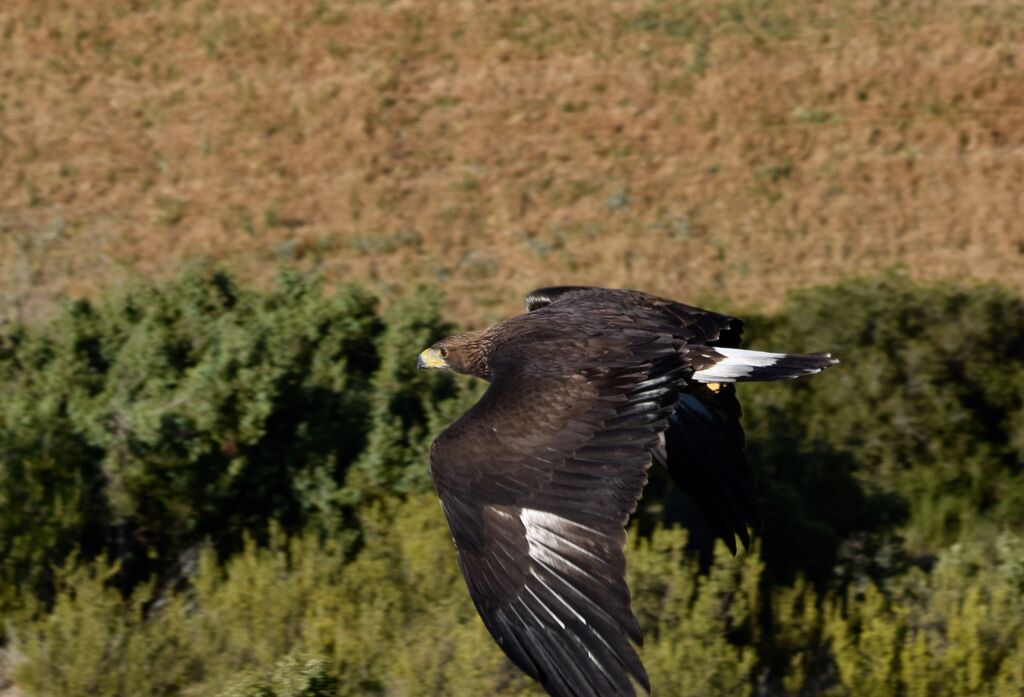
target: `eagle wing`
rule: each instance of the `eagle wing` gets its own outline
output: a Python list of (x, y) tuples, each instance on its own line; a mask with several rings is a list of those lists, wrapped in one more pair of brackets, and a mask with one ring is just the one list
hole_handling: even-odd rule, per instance
[[(681, 390), (670, 415), (668, 427), (654, 452), (654, 461), (661, 465), (680, 488), (687, 493), (704, 516), (714, 535), (723, 540), (732, 553), (736, 553), (736, 537), (747, 547), (751, 544), (748, 528), (758, 529), (761, 524), (755, 497), (755, 477), (744, 451), (745, 438), (740, 419), (741, 411), (734, 384), (715, 385), (714, 389), (692, 380), (688, 385)], [(739, 319), (637, 291), (575, 286), (537, 288), (525, 297), (525, 306), (531, 312), (550, 306), (554, 309), (573, 307), (586, 308), (613, 306), (640, 316), (643, 321), (683, 342), (688, 362), (696, 369), (708, 366), (704, 351), (709, 347), (738, 348), (743, 325)]]
[[(547, 307), (562, 309), (572, 306), (581, 310), (602, 308), (637, 317), (654, 327), (690, 344), (732, 347), (738, 346), (743, 327), (740, 319), (634, 290), (616, 289), (582, 286), (560, 286), (535, 289), (524, 298), (524, 303), (529, 313)], [(698, 369), (703, 366), (698, 362), (694, 367)]]
[(641, 632), (632, 611), (625, 576), (625, 525), (642, 492), (651, 458), (689, 369), (671, 336), (625, 332), (603, 349), (601, 366), (562, 374), (556, 372), (536, 374), (513, 367), (496, 373), (482, 400), (437, 438), (431, 450), (431, 473), (458, 552), (459, 563), (472, 598), (488, 630), (513, 662), (557, 697), (600, 697), (636, 694), (630, 675), (649, 692), (649, 679), (630, 641), (641, 644)]
[(722, 540), (734, 555), (737, 550), (736, 537), (747, 549), (750, 545), (749, 529), (760, 530), (761, 521), (755, 496), (755, 476), (744, 451), (745, 435), (740, 421), (741, 411), (734, 384), (721, 384), (714, 390), (703, 384), (691, 382), (680, 392), (662, 442), (654, 453), (654, 461), (663, 466), (682, 491), (686, 492), (703, 515), (713, 534)]

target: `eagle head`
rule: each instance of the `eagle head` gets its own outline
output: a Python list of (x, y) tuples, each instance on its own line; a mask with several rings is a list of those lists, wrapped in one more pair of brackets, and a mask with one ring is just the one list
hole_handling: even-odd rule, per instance
[(419, 354), (416, 365), (420, 369), (438, 368), (450, 370), (454, 372), (486, 378), (489, 374), (486, 352), (487, 343), (483, 338), (484, 332), (465, 332), (448, 337), (437, 342)]

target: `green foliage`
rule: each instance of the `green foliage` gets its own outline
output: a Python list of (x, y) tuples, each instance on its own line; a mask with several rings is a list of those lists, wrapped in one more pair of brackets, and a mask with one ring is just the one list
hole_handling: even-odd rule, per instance
[(219, 697), (332, 697), (337, 694), (337, 680), (329, 674), (325, 661), (315, 657), (302, 657), (296, 654), (289, 654), (276, 665), (270, 677), (261, 677), (253, 673), (247, 674), (233, 682), (230, 686), (220, 693)]
[[(17, 643), (23, 658), (16, 679), (33, 694), (109, 697), (142, 694), (175, 694), (191, 685), (206, 695), (318, 695), (329, 684), (332, 695), (539, 695), (538, 689), (510, 665), (488, 636), (464, 590), (447, 529), (435, 499), (428, 494), (401, 504), (392, 499), (378, 502), (366, 516), (363, 549), (351, 559), (341, 544), (322, 544), (313, 533), (291, 538), (274, 529), (265, 547), (250, 542), (221, 567), (210, 549), (203, 550), (188, 589), (154, 598), (151, 585), (140, 586), (128, 600), (102, 582), (112, 571), (102, 562), (73, 569), (62, 586), (53, 613), (20, 631)], [(667, 694), (748, 693), (757, 654), (750, 645), (733, 646), (725, 634), (738, 631), (749, 637), (757, 606), (759, 562), (755, 555), (723, 559), (708, 576), (701, 576), (697, 562), (684, 556), (685, 535), (677, 530), (659, 530), (630, 549), (632, 580), (637, 591), (637, 610), (648, 638), (644, 653), (655, 688)], [(153, 665), (161, 665), (160, 676), (153, 676)]]
[(51, 586), (50, 569), (74, 551), (89, 559), (101, 553), (118, 562), (117, 582), (124, 591), (152, 573), (175, 575), (183, 553), (207, 537), (224, 553), (238, 547), (244, 530), (261, 531), (272, 518), (294, 531), (310, 523), (330, 532), (342, 529), (353, 514), (346, 504), (360, 497), (341, 485), (355, 460), (373, 463), (375, 474), (389, 487), (421, 464), (428, 433), (428, 415), (456, 392), (452, 383), (414, 374), (414, 353), (444, 332), (435, 295), (417, 296), (416, 302), (399, 301), (385, 318), (377, 313), (375, 298), (352, 286), (326, 296), (317, 281), (292, 273), (283, 274), (274, 290), (264, 293), (238, 288), (229, 276), (200, 269), (162, 287), (140, 284), (99, 303), (80, 302), (69, 305), (52, 321), (38, 326), (9, 326), (0, 333), (0, 508), (0, 614), (22, 604), (22, 591), (48, 598)]
[[(330, 695), (439, 695), (450, 685), (453, 694), (490, 694), (497, 684), (509, 686), (503, 694), (538, 694), (490, 641), (466, 593), (452, 593), (463, 586), (445, 524), (435, 499), (428, 494), (401, 505), (393, 499), (377, 502), (366, 514), (362, 550), (353, 557), (340, 542), (323, 542), (314, 533), (288, 538), (275, 527), (262, 547), (249, 540), (241, 551), (221, 566), (208, 546), (201, 554), (187, 588), (154, 599), (150, 586), (142, 586), (126, 600), (102, 583), (108, 568), (100, 563), (72, 571), (51, 615), (18, 631), (16, 644), (23, 658), (15, 678), (34, 694), (121, 696), (143, 694), (136, 687), (151, 680), (148, 694), (178, 694), (187, 687), (201, 694), (283, 695), (282, 680), (298, 683), (304, 674), (313, 685), (296, 694), (318, 694), (316, 685), (330, 685)], [(146, 647), (153, 660), (127, 652), (134, 647)], [(161, 677), (153, 677), (153, 665), (161, 665)], [(87, 676), (73, 681), (65, 673)], [(151, 609), (144, 619), (141, 607)]]
[[(795, 294), (780, 314), (751, 322), (747, 333), (757, 347), (800, 351), (829, 350), (841, 359), (841, 366), (811, 380), (759, 385), (742, 390), (747, 433), (773, 535), (766, 535), (766, 557), (771, 567), (789, 577), (799, 568), (820, 580), (832, 574), (837, 561), (845, 567), (846, 577), (898, 568), (898, 554), (889, 530), (903, 535), (911, 552), (932, 553), (960, 539), (990, 537), (1001, 527), (1024, 529), (1024, 480), (1019, 476), (1024, 456), (1024, 300), (992, 286), (967, 291), (945, 286), (919, 286), (898, 275), (875, 280), (857, 280)], [(803, 549), (817, 550), (809, 564)]]
[(711, 694), (752, 695), (757, 655), (752, 641), (756, 633), (761, 563), (756, 554), (730, 557), (722, 544), (718, 546), (715, 560), (707, 574), (701, 574), (697, 560), (685, 556), (686, 535), (679, 529), (658, 529), (649, 538), (636, 540), (629, 556), (631, 587), (635, 596), (634, 607), (645, 633), (643, 656), (655, 693), (694, 697)]
[(1018, 573), (1024, 557), (1024, 539), (1006, 533), (1000, 537), (992, 559), (984, 549), (954, 546), (944, 552), (931, 575), (916, 571), (890, 582), (885, 590), (870, 584), (865, 588), (851, 588), (845, 598), (830, 598), (826, 602), (824, 630), (831, 643), (842, 689), (835, 694), (968, 695), (1017, 695), (1021, 690), (1020, 644), (1024, 631), (1024, 579)]
[[(355, 287), (326, 294), (315, 280), (288, 273), (267, 293), (238, 288), (229, 276), (200, 269), (166, 285), (139, 285), (96, 303), (72, 303), (48, 323), (0, 328), (0, 596), (17, 686), (30, 695), (276, 697), (542, 694), (494, 646), (468, 599), (441, 511), (429, 489), (426, 462), (430, 437), (474, 401), (483, 384), (414, 370), (415, 354), (452, 328), (440, 318), (440, 297), (420, 288), (378, 312), (375, 299)], [(1024, 302), (994, 288), (921, 287), (897, 276), (801, 292), (778, 315), (753, 319), (747, 330), (753, 344), (768, 349), (834, 351), (843, 364), (811, 380), (743, 388), (746, 425), (767, 526), (754, 551), (733, 557), (647, 519), (632, 531), (628, 555), (634, 607), (646, 637), (642, 654), (658, 695), (1018, 696), (1024, 688), (1024, 480)], [(672, 517), (672, 498), (649, 509)]]
[(426, 436), (431, 425), (440, 426), (436, 419), (438, 412), (454, 394), (454, 385), (450, 374), (437, 376), (429, 371), (418, 371), (414, 356), (442, 335), (454, 333), (454, 329), (442, 319), (439, 312), (442, 297), (435, 291), (419, 287), (408, 296), (397, 301), (386, 311), (384, 318), (387, 328), (380, 341), (381, 363), (372, 380), (371, 421), (368, 446), (349, 474), (348, 488), (357, 504), (392, 492), (406, 493), (426, 490), (430, 487), (425, 466), (430, 441)]
[[(189, 694), (255, 697), (286, 695), (540, 695), (539, 690), (514, 669), (489, 638), (463, 587), (445, 524), (435, 499), (429, 494), (404, 501), (379, 500), (366, 515), (365, 545), (353, 557), (340, 542), (323, 542), (312, 532), (289, 538), (275, 527), (262, 547), (250, 541), (222, 566), (208, 547), (201, 554), (187, 588), (156, 596), (148, 583), (126, 599), (104, 582), (113, 570), (102, 562), (72, 566), (62, 579), (52, 614), (21, 626), (14, 638), (21, 660), (15, 678), (30, 694), (109, 697)], [(821, 597), (804, 582), (762, 593), (762, 564), (755, 553), (731, 557), (720, 547), (708, 570), (685, 552), (686, 534), (658, 527), (649, 537), (632, 536), (628, 560), (635, 607), (646, 637), (642, 653), (656, 693), (678, 695), (753, 695), (759, 680), (778, 695), (1016, 695), (1023, 683), (1019, 663), (1024, 625), (1024, 538), (1006, 533), (994, 549), (951, 547), (941, 555), (932, 574), (917, 570), (880, 586), (870, 582)], [(772, 615), (770, 636), (761, 621)]]
[[(190, 638), (177, 627), (168, 625), (166, 633), (154, 642), (148, 631), (149, 625), (144, 616), (144, 608), (152, 599), (152, 584), (140, 585), (128, 600), (109, 582), (117, 570), (101, 560), (90, 565), (69, 567), (58, 573), (56, 600), (50, 613), (34, 624), (27, 624), (14, 634), (15, 641), (25, 658), (16, 671), (16, 682), (31, 695), (112, 695), (145, 694), (157, 696), (176, 694), (177, 686), (189, 681), (189, 664), (180, 659), (187, 654)], [(184, 609), (180, 599), (175, 599), (161, 610), (166, 617), (178, 616)], [(142, 670), (143, 666), (162, 666), (160, 671)]]

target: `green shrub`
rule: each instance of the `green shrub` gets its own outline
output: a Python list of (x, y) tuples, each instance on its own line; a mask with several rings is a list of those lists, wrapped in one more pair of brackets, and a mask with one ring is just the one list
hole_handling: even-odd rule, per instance
[(337, 694), (337, 680), (330, 675), (325, 661), (316, 657), (305, 657), (295, 654), (290, 654), (276, 664), (271, 675), (262, 677), (255, 673), (248, 673), (236, 679), (218, 697), (332, 697)]
[[(347, 545), (308, 533), (288, 538), (280, 529), (270, 530), (265, 547), (250, 541), (221, 566), (210, 548), (204, 549), (187, 588), (159, 594), (147, 583), (126, 599), (104, 582), (113, 570), (102, 562), (73, 566), (62, 575), (53, 613), (17, 627), (15, 646), (21, 657), (16, 681), (32, 695), (117, 697), (141, 694), (256, 695), (540, 695), (540, 691), (506, 660), (477, 617), (462, 581), (444, 519), (433, 495), (422, 495), (403, 502), (380, 500), (365, 514), (365, 542), (353, 557)], [(759, 683), (772, 694), (893, 695), (1016, 695), (1023, 683), (1019, 662), (1024, 624), (1024, 539), (1006, 532), (995, 549), (955, 546), (943, 551), (932, 573), (915, 570), (879, 586), (870, 581), (821, 597), (805, 582), (762, 593), (762, 564), (754, 552), (731, 558), (720, 546), (708, 570), (685, 552), (686, 534), (657, 527), (648, 538), (632, 534), (628, 555), (635, 610), (646, 636), (642, 653), (657, 695), (753, 695)]]
[(998, 288), (984, 286), (965, 291), (947, 286), (919, 286), (898, 275), (875, 280), (857, 280), (796, 293), (778, 315), (752, 319), (748, 333), (753, 346), (776, 350), (831, 351), (842, 360), (841, 366), (808, 380), (743, 387), (741, 394), (752, 459), (757, 470), (769, 528), (764, 549), (770, 567), (788, 579), (798, 570), (821, 580), (832, 575), (838, 562), (848, 578), (860, 572), (882, 573), (900, 568), (890, 532), (902, 534), (911, 553), (932, 553), (962, 538), (991, 539), (1000, 528), (1024, 529), (1024, 374), (1024, 300)]
[[(435, 498), (427, 494), (402, 505), (392, 499), (378, 502), (364, 513), (365, 533), (360, 552), (353, 557), (342, 542), (323, 541), (314, 532), (288, 539), (279, 528), (271, 529), (264, 547), (251, 540), (221, 566), (211, 548), (204, 548), (187, 589), (154, 597), (151, 586), (143, 585), (127, 600), (103, 583), (110, 569), (99, 562), (69, 571), (52, 614), (18, 628), (15, 644), (23, 658), (15, 677), (31, 694), (106, 697), (146, 694), (259, 694), (275, 688), (274, 666), (297, 655), (319, 656), (318, 678), (337, 695), (401, 694), (416, 695), (444, 694), (446, 685), (458, 686), (454, 694), (489, 694), (500, 684), (509, 686), (508, 695), (533, 689), (490, 641), (463, 587), (445, 522)], [(161, 665), (160, 676), (154, 676), (152, 666)], [(150, 680), (148, 692), (137, 689)]]
[[(20, 687), (31, 695), (240, 695), (540, 695), (539, 690), (507, 661), (487, 635), (468, 598), (441, 512), (429, 489), (426, 461), (430, 438), (475, 400), (483, 384), (414, 370), (415, 353), (451, 328), (440, 317), (440, 297), (425, 288), (394, 299), (382, 313), (370, 295), (353, 287), (326, 294), (315, 280), (288, 273), (267, 293), (238, 288), (228, 275), (199, 269), (165, 285), (138, 285), (95, 303), (76, 302), (45, 323), (0, 328), (0, 594), (0, 611)], [(754, 318), (747, 331), (753, 345), (769, 349), (834, 351), (844, 363), (814, 379), (741, 388), (751, 456), (757, 470), (766, 526), (753, 552), (735, 556), (643, 517), (628, 550), (635, 608), (646, 636), (643, 656), (660, 695), (1019, 695), (1024, 683), (1024, 542), (1016, 532), (1024, 528), (1024, 302), (995, 288), (925, 287), (891, 276), (801, 292), (777, 316)], [(666, 496), (647, 510), (678, 519), (677, 500)]]
[[(314, 677), (339, 695), (540, 695), (539, 690), (513, 667), (489, 638), (465, 590), (443, 516), (432, 494), (401, 503), (381, 500), (365, 514), (362, 550), (351, 559), (341, 543), (323, 543), (314, 533), (288, 539), (279, 529), (271, 530), (266, 547), (250, 542), (221, 566), (210, 548), (204, 549), (187, 590), (154, 595), (152, 585), (142, 585), (127, 600), (103, 582), (113, 571), (101, 562), (73, 567), (64, 577), (52, 614), (19, 628), (16, 644), (23, 658), (16, 679), (30, 694), (109, 697), (146, 694), (279, 695), (280, 672), (305, 675), (299, 656), (316, 656)], [(684, 557), (685, 535), (680, 531), (657, 530), (649, 539), (640, 539), (629, 550), (637, 611), (649, 639), (644, 652), (655, 687), (668, 694), (746, 693), (757, 657), (751, 644), (734, 646), (725, 635), (738, 630), (749, 638), (757, 607), (758, 557), (724, 557), (707, 578), (700, 575), (697, 563)]]
[(835, 694), (850, 695), (870, 694), (919, 696), (938, 695), (992, 695), (1003, 697), (1019, 694), (1024, 684), (1019, 662), (1024, 625), (1024, 577), (1019, 572), (1024, 559), (1024, 539), (1008, 533), (999, 537), (995, 551), (956, 545), (944, 551), (930, 575), (917, 570), (890, 581), (885, 589), (870, 585), (863, 588), (850, 588), (846, 596), (826, 600), (825, 636), (829, 639), (842, 687)]
[[(244, 531), (263, 531), (271, 518), (293, 531), (312, 524), (332, 533), (346, 528), (367, 484), (362, 479), (345, 489), (346, 474), (355, 461), (374, 463), (374, 472), (388, 487), (420, 471), (432, 416), (455, 392), (451, 380), (402, 368), (400, 358), (413, 367), (417, 351), (447, 330), (437, 313), (437, 295), (422, 294), (396, 302), (393, 310), (382, 318), (371, 295), (350, 286), (326, 295), (316, 280), (287, 272), (269, 293), (241, 289), (224, 273), (197, 270), (162, 286), (140, 284), (96, 303), (78, 301), (39, 326), (9, 326), (0, 332), (0, 487), (0, 615), (24, 604), (25, 593), (48, 599), (52, 585), (51, 568), (75, 551), (88, 560), (102, 553), (117, 564), (116, 582), (124, 591), (153, 574), (173, 580), (191, 548), (208, 537), (222, 553), (237, 548)], [(423, 487), (423, 474), (409, 484)]]

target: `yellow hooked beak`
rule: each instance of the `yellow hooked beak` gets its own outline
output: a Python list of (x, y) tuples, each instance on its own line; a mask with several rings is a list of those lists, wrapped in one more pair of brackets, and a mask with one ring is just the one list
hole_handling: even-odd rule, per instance
[(442, 356), (439, 349), (428, 348), (419, 355), (417, 361), (417, 368), (421, 370), (431, 368), (447, 368), (448, 364)]

